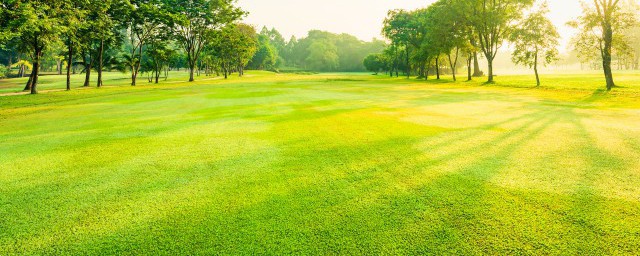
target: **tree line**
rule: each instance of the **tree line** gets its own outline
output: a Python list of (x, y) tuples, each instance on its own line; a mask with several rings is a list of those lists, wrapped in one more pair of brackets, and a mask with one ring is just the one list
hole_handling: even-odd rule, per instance
[(310, 31), (307, 37), (286, 41), (277, 30), (264, 28), (259, 32), (252, 26), (238, 22), (246, 13), (235, 5), (235, 0), (0, 0), (0, 57), (7, 66), (0, 65), (0, 79), (4, 74), (30, 77), (24, 88), (34, 94), (38, 92), (38, 79), (44, 71), (67, 75), (67, 90), (71, 89), (72, 74), (84, 73), (84, 86), (90, 86), (91, 76), (97, 76), (96, 86), (103, 86), (103, 71), (117, 71), (130, 73), (132, 86), (136, 86), (140, 78), (146, 76), (147, 81), (158, 83), (161, 78), (168, 78), (169, 71), (182, 69), (189, 71), (189, 81), (194, 81), (199, 74), (228, 76), (233, 73), (243, 76), (245, 68), (276, 71), (283, 70), (333, 71), (366, 71), (361, 60), (369, 54), (386, 48), (386, 43), (378, 40), (365, 42), (346, 34), (336, 34), (320, 31)]
[(310, 71), (329, 72), (333, 71), (352, 72), (360, 72), (367, 71), (362, 62), (367, 55), (380, 51), (386, 47), (386, 43), (380, 40), (374, 39), (370, 42), (366, 42), (348, 34), (338, 34), (317, 30), (312, 30), (308, 32), (307, 36), (299, 39), (293, 36), (288, 40), (285, 40), (281, 33), (274, 28), (270, 29), (263, 27), (258, 36), (258, 49), (254, 57), (248, 64), (248, 68), (253, 69), (262, 69), (276, 71)]
[[(460, 67), (466, 66), (467, 80), (484, 75), (477, 60), (483, 56), (487, 64), (487, 82), (491, 83), (495, 81), (494, 61), (501, 48), (508, 43), (513, 47), (512, 62), (533, 68), (538, 86), (541, 86), (538, 71), (539, 65), (547, 65), (558, 60), (559, 32), (547, 16), (549, 10), (546, 2), (537, 3), (533, 0), (439, 0), (428, 7), (411, 11), (403, 10), (390, 10), (384, 22), (382, 33), (390, 42), (389, 46), (381, 52), (367, 56), (363, 62), (367, 69), (376, 73), (383, 71), (397, 77), (401, 72), (408, 76), (415, 75), (426, 80), (433, 72), (438, 80), (443, 70), (453, 75), (453, 80), (457, 80), (457, 72)], [(614, 54), (621, 64), (623, 59), (628, 67), (639, 68), (640, 52), (638, 25), (636, 18), (639, 8), (634, 0), (593, 0), (589, 2), (583, 2), (583, 15), (568, 24), (581, 31), (572, 41), (572, 46), (583, 62), (598, 60), (605, 76), (607, 89), (611, 90), (615, 86), (612, 70), (612, 62)]]

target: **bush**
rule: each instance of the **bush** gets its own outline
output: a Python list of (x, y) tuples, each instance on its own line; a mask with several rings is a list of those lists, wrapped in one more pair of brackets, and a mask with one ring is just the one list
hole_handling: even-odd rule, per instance
[(4, 79), (4, 78), (8, 77), (10, 71), (11, 70), (3, 65), (0, 65), (0, 79)]

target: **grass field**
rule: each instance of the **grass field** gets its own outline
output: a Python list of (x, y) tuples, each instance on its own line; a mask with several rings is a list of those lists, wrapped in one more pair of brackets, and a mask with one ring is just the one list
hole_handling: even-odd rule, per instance
[[(202, 77), (196, 83), (183, 83), (186, 74), (175, 74), (168, 82), (155, 86), (142, 81), (137, 88), (129, 88), (126, 74), (108, 74), (105, 89), (75, 89), (70, 92), (46, 90), (64, 89), (64, 77), (42, 77), (41, 95), (0, 96), (0, 255), (28, 254), (139, 254), (162, 255), (193, 254), (567, 254), (571, 255), (640, 254), (640, 74), (623, 74), (616, 77), (621, 87), (610, 93), (603, 92), (601, 74), (543, 76), (544, 88), (534, 89), (532, 76), (501, 76), (493, 86), (476, 82), (426, 81), (361, 74), (281, 75), (250, 71), (247, 77), (225, 80)], [(0, 80), (0, 95), (20, 91), (25, 80)]]

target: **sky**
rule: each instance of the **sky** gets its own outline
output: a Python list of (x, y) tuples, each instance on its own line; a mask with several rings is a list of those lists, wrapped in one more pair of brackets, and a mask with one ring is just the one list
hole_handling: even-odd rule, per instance
[[(243, 22), (256, 26), (259, 29), (264, 26), (277, 29), (287, 39), (294, 35), (299, 38), (305, 36), (309, 30), (316, 29), (339, 33), (346, 33), (354, 35), (362, 40), (369, 41), (374, 38), (382, 39), (380, 32), (382, 28), (382, 23), (389, 9), (406, 9), (411, 10), (427, 6), (436, 0), (238, 0), (238, 4), (244, 10), (250, 12)], [(550, 11), (549, 17), (557, 27), (562, 37), (560, 49), (564, 51), (575, 31), (565, 25), (569, 21), (581, 15), (580, 0), (548, 0)]]

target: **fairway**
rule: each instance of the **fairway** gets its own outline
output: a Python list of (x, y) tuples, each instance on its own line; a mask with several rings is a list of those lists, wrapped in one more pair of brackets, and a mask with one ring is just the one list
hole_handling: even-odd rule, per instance
[(604, 82), (601, 73), (542, 77), (545, 86), (536, 90), (531, 76), (499, 76), (495, 85), (473, 82), (429, 81), (362, 74), (340, 74), (298, 75), (251, 71), (243, 78), (220, 79), (201, 76), (193, 83), (184, 83), (187, 73), (174, 73), (169, 81), (154, 86), (141, 80), (138, 87), (129, 87), (126, 74), (107, 73), (104, 88), (78, 89), (81, 78), (71, 91), (50, 91), (64, 88), (64, 76), (42, 77), (39, 95), (11, 95), (23, 88), (25, 79), (0, 80), (0, 100), (0, 255), (73, 255), (286, 254), (322, 255), (343, 254), (563, 254), (567, 255), (640, 254), (640, 74), (619, 74), (619, 88), (609, 94), (602, 90)]

